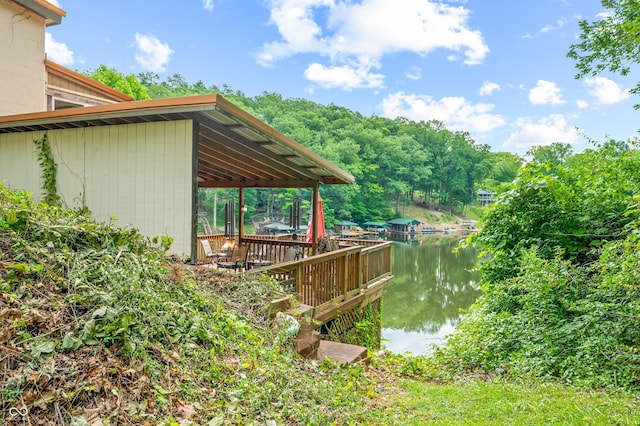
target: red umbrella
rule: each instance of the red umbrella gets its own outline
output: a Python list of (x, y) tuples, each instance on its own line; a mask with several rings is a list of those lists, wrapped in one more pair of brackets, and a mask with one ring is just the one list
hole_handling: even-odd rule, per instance
[[(318, 239), (319, 239), (325, 236), (325, 226), (323, 210), (322, 203), (322, 199), (318, 191), (318, 206), (317, 210), (318, 212), (317, 231), (317, 235)], [(311, 213), (308, 225), (306, 235), (306, 242), (312, 242), (313, 236), (312, 237), (313, 230), (312, 232), (313, 226), (313, 216)]]

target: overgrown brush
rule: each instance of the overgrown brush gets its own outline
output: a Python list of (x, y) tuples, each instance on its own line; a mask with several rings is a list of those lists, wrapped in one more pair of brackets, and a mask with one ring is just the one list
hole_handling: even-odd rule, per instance
[(2, 371), (0, 375), (0, 413), (27, 413), (31, 424), (85, 424), (100, 421), (104, 424), (160, 423), (263, 424), (268, 421), (292, 424), (325, 424), (346, 422), (344, 411), (347, 407), (351, 418), (369, 419), (366, 400), (375, 397), (374, 384), (363, 366), (344, 368), (329, 362), (318, 363), (302, 360), (292, 351), (287, 337), (271, 324), (263, 308), (267, 301), (280, 295), (277, 284), (265, 279), (227, 279), (228, 275), (193, 268), (177, 263), (165, 255), (166, 241), (152, 242), (132, 229), (123, 229), (92, 221), (79, 212), (33, 203), (25, 192), (12, 192), (0, 185), (0, 343), (2, 347)]
[(482, 295), (439, 355), (458, 372), (479, 370), (500, 376), (517, 377), (532, 377), (538, 380), (560, 380), (568, 384), (640, 392), (640, 220), (637, 210), (640, 169), (640, 153), (625, 144), (611, 142), (595, 150), (576, 155), (552, 167), (546, 164), (527, 166), (489, 212), (482, 229), (472, 240), (493, 255), (482, 264)]

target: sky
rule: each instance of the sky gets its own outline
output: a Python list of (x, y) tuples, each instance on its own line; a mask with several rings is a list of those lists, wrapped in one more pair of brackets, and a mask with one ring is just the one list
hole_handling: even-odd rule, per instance
[(606, 13), (599, 0), (440, 0), (188, 0), (172, 2), (144, 0), (124, 1), (51, 0), (67, 13), (61, 24), (47, 28), (46, 38), (47, 58), (80, 72), (106, 65), (127, 74), (156, 72), (161, 81), (178, 73), (190, 84), (201, 81), (208, 86), (225, 86), (251, 97), (270, 91), (286, 98), (302, 98), (324, 105), (335, 104), (366, 116), (401, 117), (416, 121), (440, 120), (450, 130), (467, 132), (480, 144), (488, 144), (493, 152), (506, 151), (523, 155), (533, 147), (558, 142), (571, 143), (577, 152), (609, 139), (626, 140), (637, 137), (639, 112), (632, 108), (640, 99), (628, 92), (640, 78), (635, 70), (627, 77), (608, 74), (577, 80), (574, 61), (565, 57), (571, 45), (579, 42), (579, 20), (595, 21)]

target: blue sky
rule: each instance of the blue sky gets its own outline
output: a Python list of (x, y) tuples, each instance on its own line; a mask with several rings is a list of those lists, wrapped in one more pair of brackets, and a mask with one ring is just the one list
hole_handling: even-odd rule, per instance
[(441, 120), (449, 129), (468, 131), (478, 143), (490, 145), (493, 151), (508, 151), (522, 155), (534, 145), (546, 145), (557, 141), (573, 144), (577, 152), (591, 145), (587, 140), (634, 139), (640, 126), (633, 105), (640, 100), (627, 92), (640, 78), (635, 71), (627, 78), (609, 74), (576, 81), (573, 61), (565, 57), (570, 45), (578, 41), (580, 19), (593, 21), (604, 13), (599, 0), (450, 0), (187, 0), (180, 3), (144, 0), (120, 1), (57, 0), (53, 2), (68, 13), (62, 24), (47, 29), (46, 50), (49, 59), (80, 72), (103, 64), (125, 73), (156, 72), (162, 81), (177, 72), (190, 84), (200, 80), (207, 85), (227, 85), (250, 96), (272, 91), (288, 98), (302, 98), (326, 105), (332, 103), (368, 116), (403, 117), (413, 120)]

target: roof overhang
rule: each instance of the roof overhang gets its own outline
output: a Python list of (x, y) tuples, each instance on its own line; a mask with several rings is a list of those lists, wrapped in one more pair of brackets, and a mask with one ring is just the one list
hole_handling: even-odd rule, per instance
[(23, 7), (28, 9), (41, 16), (45, 19), (45, 25), (48, 26), (57, 25), (61, 23), (63, 17), (66, 17), (66, 12), (45, 0), (11, 0), (15, 3)]
[(192, 120), (196, 123), (198, 160), (197, 171), (198, 187), (235, 187), (239, 188), (258, 187), (282, 187), (287, 188), (312, 187), (318, 184), (348, 184), (356, 181), (353, 176), (218, 95), (197, 96), (138, 101), (0, 117), (0, 134), (20, 132), (40, 131), (180, 120)]
[[(127, 102), (134, 101), (133, 97), (95, 80), (49, 60), (45, 58), (45, 68), (48, 76), (54, 76), (68, 84), (70, 82), (74, 85), (80, 86), (98, 94), (105, 101), (101, 103)], [(53, 90), (59, 90), (59, 87), (47, 86)]]

